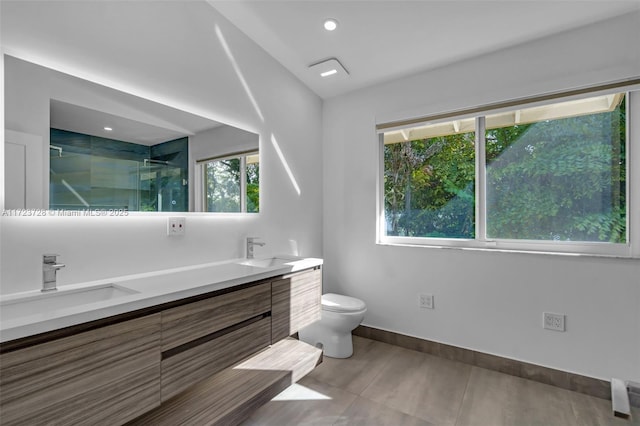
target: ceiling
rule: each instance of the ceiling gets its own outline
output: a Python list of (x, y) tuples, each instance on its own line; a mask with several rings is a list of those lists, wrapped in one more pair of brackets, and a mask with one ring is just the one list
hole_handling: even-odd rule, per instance
[(160, 143), (169, 141), (193, 134), (192, 132), (187, 133), (165, 128), (92, 109), (86, 108), (52, 99), (50, 103), (50, 124), (52, 128), (69, 131), (122, 141), (151, 146)]
[[(554, 0), (448, 0), (444, 1), (358, 0), (343, 1), (287, 0), (207, 0), (210, 4), (322, 98), (328, 98), (376, 84), (530, 41), (620, 15), (640, 10), (640, 0)], [(345, 78), (323, 78), (309, 68), (313, 63), (336, 57), (349, 73)], [(338, 21), (338, 28), (331, 33), (323, 29), (323, 21), (331, 17)]]
[[(71, 76), (31, 64), (30, 68), (37, 68), (42, 70), (41, 78), (56, 79), (65, 83), (68, 90), (87, 93), (87, 97), (102, 108), (74, 104), (55, 99), (50, 99), (50, 124), (52, 128), (145, 145), (149, 146), (200, 133), (222, 125), (222, 123), (177, 109), (172, 107)], [(4, 58), (9, 62), (19, 64), (21, 60), (13, 58)], [(105, 127), (112, 129), (107, 131)]]

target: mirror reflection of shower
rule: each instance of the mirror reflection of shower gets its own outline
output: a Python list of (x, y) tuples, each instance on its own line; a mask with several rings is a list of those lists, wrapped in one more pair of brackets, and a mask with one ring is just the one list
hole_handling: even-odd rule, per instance
[(188, 211), (188, 137), (149, 146), (120, 141), (108, 140), (108, 145), (103, 138), (55, 129), (51, 129), (50, 162), (50, 209), (78, 210), (93, 209), (101, 210), (154, 211)]
[[(90, 204), (62, 177), (58, 175), (55, 171), (54, 167), (50, 167), (50, 182), (59, 181), (79, 202), (86, 208), (91, 208)], [(49, 145), (50, 151), (56, 151), (57, 155), (51, 152), (50, 153), (52, 159), (62, 158), (62, 147), (51, 145)], [(53, 166), (53, 162), (50, 160), (51, 166)]]
[(139, 211), (188, 211), (188, 206), (187, 190), (188, 188), (188, 180), (185, 173), (180, 166), (166, 160), (144, 159), (139, 173), (139, 177), (141, 200)]

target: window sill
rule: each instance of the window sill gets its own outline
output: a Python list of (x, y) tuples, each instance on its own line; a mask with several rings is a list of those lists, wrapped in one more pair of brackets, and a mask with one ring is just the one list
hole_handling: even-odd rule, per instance
[(571, 257), (594, 258), (605, 258), (638, 261), (640, 257), (632, 255), (629, 247), (625, 245), (624, 246), (628, 253), (609, 253), (587, 252), (578, 252), (556, 251), (547, 249), (513, 248), (498, 247), (462, 245), (462, 241), (456, 241), (459, 245), (413, 243), (409, 242), (391, 241), (384, 240), (376, 242), (376, 245), (382, 246), (420, 248), (427, 249), (441, 249), (448, 250), (496, 253), (525, 254), (530, 255), (552, 256)]

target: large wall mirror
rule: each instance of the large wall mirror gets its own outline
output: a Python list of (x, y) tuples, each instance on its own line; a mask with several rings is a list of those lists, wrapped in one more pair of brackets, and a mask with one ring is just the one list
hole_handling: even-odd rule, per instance
[(257, 134), (65, 74), (9, 56), (5, 57), (5, 210), (42, 209), (65, 211), (110, 210), (133, 212), (221, 212), (254, 213), (259, 211), (260, 173), (259, 138)]

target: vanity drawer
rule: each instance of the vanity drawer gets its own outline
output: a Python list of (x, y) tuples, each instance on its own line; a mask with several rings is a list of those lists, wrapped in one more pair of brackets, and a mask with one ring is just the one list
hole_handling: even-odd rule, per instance
[(302, 328), (320, 319), (321, 313), (322, 279), (322, 272), (320, 268), (283, 276), (280, 280), (272, 281), (272, 344), (297, 332)]
[(169, 309), (162, 312), (162, 352), (168, 350), (210, 334), (217, 331), (270, 311), (271, 307), (271, 284), (267, 282), (250, 287)]
[(160, 314), (155, 314), (40, 344), (0, 355), (0, 406), (2, 425), (25, 424), (33, 425), (46, 424), (121, 424), (160, 404)]
[(218, 372), (240, 360), (270, 345), (271, 327), (271, 318), (266, 316), (259, 319), (249, 321), (250, 323), (213, 339), (172, 355), (162, 360), (161, 392), (162, 402), (194, 384)]

